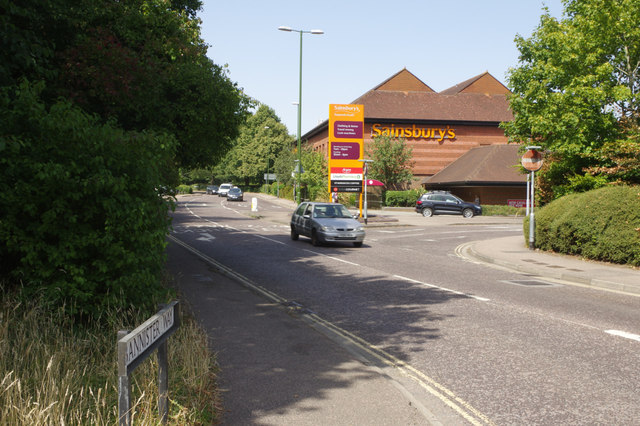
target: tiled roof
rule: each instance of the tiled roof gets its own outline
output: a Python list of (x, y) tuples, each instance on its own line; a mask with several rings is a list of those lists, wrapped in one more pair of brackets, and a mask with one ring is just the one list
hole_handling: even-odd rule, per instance
[(459, 185), (487, 185), (496, 184), (507, 185), (512, 184), (521, 185), (526, 183), (526, 175), (519, 172), (520, 157), (518, 153), (518, 145), (512, 144), (495, 144), (497, 145), (483, 146), (474, 148), (465, 153), (458, 159), (433, 176), (423, 179), (422, 183), (428, 187), (433, 186), (458, 184)]
[(351, 103), (356, 104), (364, 104), (365, 118), (386, 119), (429, 120), (452, 121), (496, 122), (509, 121), (513, 119), (508, 102), (505, 95), (489, 95), (474, 93), (460, 93), (453, 95), (443, 95), (439, 93), (425, 92), (406, 92), (371, 90)]

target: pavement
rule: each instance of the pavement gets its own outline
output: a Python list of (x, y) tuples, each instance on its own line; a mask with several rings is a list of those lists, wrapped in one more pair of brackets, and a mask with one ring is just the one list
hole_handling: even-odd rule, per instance
[[(224, 409), (220, 424), (237, 425), (428, 425), (483, 424), (482, 419), (471, 420), (434, 397), (429, 405), (413, 398), (407, 383), (400, 378), (384, 363), (372, 362), (370, 356), (325, 324), (250, 282), (235, 271), (228, 270), (213, 259), (191, 251), (174, 238), (170, 238), (167, 266), (190, 309), (208, 333), (220, 367), (219, 381)], [(458, 248), (458, 254), (470, 260), (527, 274), (541, 279), (560, 280), (565, 283), (640, 296), (640, 269), (529, 249), (522, 235), (465, 243)], [(367, 227), (428, 226), (428, 220), (410, 209), (369, 210), (367, 217)], [(288, 208), (285, 214), (258, 210), (253, 216), (279, 223), (288, 223), (289, 214), (295, 206), (293, 202), (262, 194), (245, 194), (246, 199), (268, 200)], [(522, 217), (486, 217), (466, 218), (464, 223), (522, 223)]]

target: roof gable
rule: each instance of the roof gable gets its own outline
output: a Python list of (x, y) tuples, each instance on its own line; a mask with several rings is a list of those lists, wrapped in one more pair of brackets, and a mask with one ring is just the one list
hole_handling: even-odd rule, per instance
[(505, 86), (487, 71), (479, 75), (458, 84), (438, 93), (445, 95), (452, 95), (460, 93), (473, 93), (493, 95), (506, 95), (511, 93), (507, 87)]
[(395, 74), (371, 90), (391, 91), (412, 92), (435, 92), (430, 87), (419, 79), (405, 68), (404, 69)]

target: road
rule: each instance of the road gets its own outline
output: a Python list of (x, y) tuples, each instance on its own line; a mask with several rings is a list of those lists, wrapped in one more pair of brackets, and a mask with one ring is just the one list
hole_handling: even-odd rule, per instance
[(174, 237), (209, 256), (302, 311), (310, 313), (363, 349), (372, 359), (394, 365), (405, 378), (407, 390), (428, 403), (438, 402), (454, 408), (464, 418), (474, 424), (636, 424), (640, 414), (639, 341), (614, 337), (607, 330), (622, 330), (640, 335), (640, 298), (573, 286), (557, 281), (540, 281), (529, 276), (472, 262), (460, 256), (458, 248), (466, 242), (522, 233), (522, 224), (514, 219), (494, 220), (479, 217), (469, 220), (447, 217), (422, 218), (411, 226), (369, 227), (363, 248), (341, 245), (313, 247), (306, 238), (291, 242), (286, 219), (290, 209), (261, 200), (259, 212), (250, 212), (250, 202), (232, 203), (212, 195), (181, 196), (174, 217)]

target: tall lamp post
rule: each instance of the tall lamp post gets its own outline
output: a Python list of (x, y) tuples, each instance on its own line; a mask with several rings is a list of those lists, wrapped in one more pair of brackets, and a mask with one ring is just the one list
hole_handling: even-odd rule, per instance
[(301, 140), (301, 122), (302, 100), (302, 48), (303, 34), (306, 33), (319, 35), (324, 34), (324, 31), (318, 29), (309, 31), (293, 29), (285, 26), (279, 26), (278, 30), (289, 32), (298, 32), (300, 36), (299, 75), (299, 95), (298, 102), (297, 125), (297, 138), (298, 160), (299, 169), (297, 175), (297, 188), (298, 186), (297, 202), (301, 203), (301, 181), (302, 163)]

